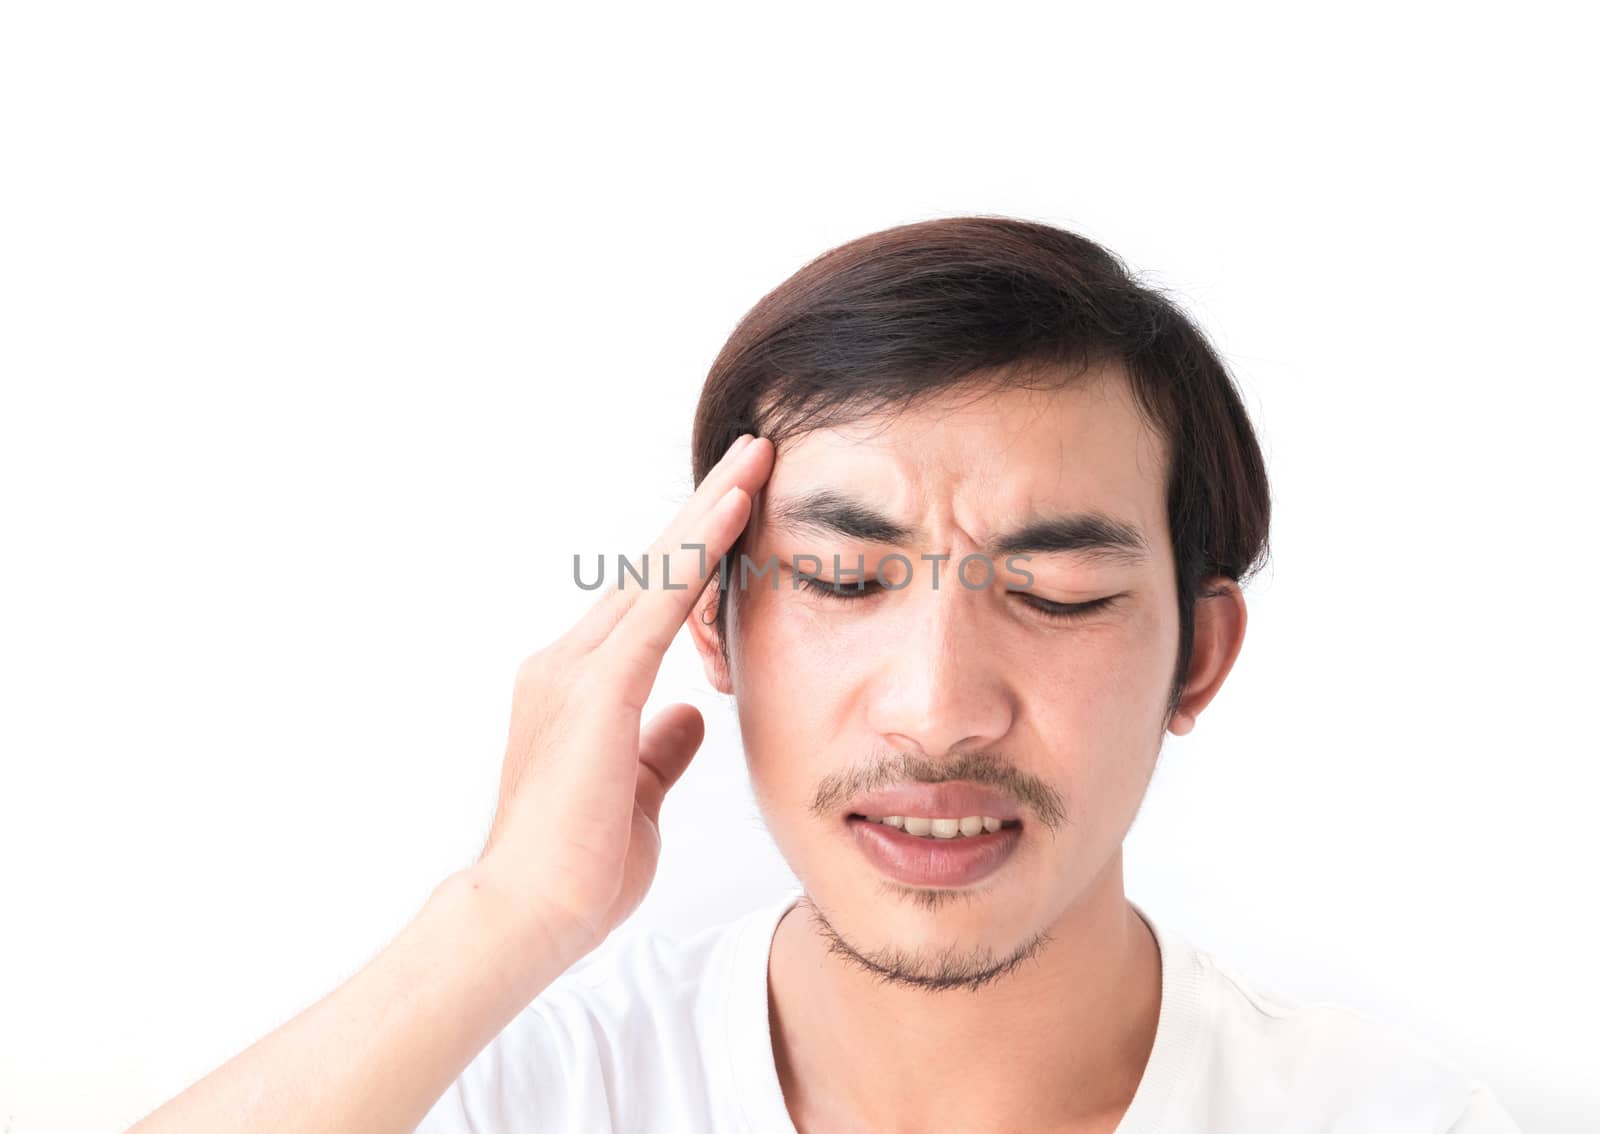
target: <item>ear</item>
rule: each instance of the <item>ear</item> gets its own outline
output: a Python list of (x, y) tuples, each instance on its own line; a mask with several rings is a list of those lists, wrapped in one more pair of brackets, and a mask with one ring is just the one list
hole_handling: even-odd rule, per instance
[(1174, 735), (1183, 736), (1193, 730), (1199, 715), (1220, 689), (1240, 652), (1246, 631), (1247, 611), (1242, 591), (1236, 581), (1224, 576), (1213, 576), (1203, 581), (1195, 607), (1195, 626), (1193, 648), (1183, 696), (1168, 725)]
[(687, 620), (687, 624), (704, 669), (707, 679), (718, 692), (732, 695), (733, 689), (729, 668), (722, 651), (722, 638), (714, 619), (721, 598), (719, 575), (713, 574), (704, 590), (697, 600)]

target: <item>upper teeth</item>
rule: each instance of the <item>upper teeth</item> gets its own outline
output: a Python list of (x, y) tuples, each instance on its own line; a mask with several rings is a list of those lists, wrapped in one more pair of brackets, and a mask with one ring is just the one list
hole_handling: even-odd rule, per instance
[(867, 816), (868, 821), (877, 822), (900, 829), (911, 835), (953, 839), (959, 835), (972, 836), (987, 832), (992, 833), (1000, 829), (1003, 822), (998, 818), (987, 816), (971, 816), (960, 818), (933, 818), (891, 815), (882, 817)]

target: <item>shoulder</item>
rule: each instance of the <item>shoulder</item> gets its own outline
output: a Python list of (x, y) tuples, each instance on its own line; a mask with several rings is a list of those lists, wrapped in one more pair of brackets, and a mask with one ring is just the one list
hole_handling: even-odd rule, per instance
[(418, 1134), (485, 1134), (528, 1129), (612, 1131), (711, 1128), (704, 1120), (713, 1109), (737, 947), (759, 931), (769, 910), (764, 908), (679, 938), (654, 930), (621, 930), (551, 984), (479, 1053), (430, 1111)]
[(1209, 1024), (1203, 1093), (1211, 1096), (1208, 1104), (1237, 1106), (1239, 1125), (1256, 1118), (1293, 1124), (1317, 1120), (1319, 1129), (1350, 1131), (1397, 1128), (1453, 1134), (1514, 1134), (1517, 1128), (1486, 1086), (1461, 1065), (1412, 1032), (1369, 1013), (1332, 1001), (1298, 1001), (1268, 990), (1205, 951), (1193, 951), (1209, 992)]

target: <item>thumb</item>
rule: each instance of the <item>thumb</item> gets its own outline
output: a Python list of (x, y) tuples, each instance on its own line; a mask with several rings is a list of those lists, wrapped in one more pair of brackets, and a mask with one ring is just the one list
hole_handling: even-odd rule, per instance
[(660, 809), (666, 793), (679, 778), (699, 748), (704, 738), (705, 728), (701, 713), (692, 705), (677, 703), (669, 706), (653, 717), (640, 733), (640, 763), (636, 792), (636, 803), (653, 822), (659, 822)]

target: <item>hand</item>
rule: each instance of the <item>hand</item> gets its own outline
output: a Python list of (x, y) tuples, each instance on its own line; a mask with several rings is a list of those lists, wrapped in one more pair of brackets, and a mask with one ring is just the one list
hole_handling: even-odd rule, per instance
[[(509, 735), (494, 822), (475, 870), (489, 878), (497, 894), (521, 907), (577, 957), (594, 948), (640, 904), (655, 874), (660, 849), (659, 816), (664, 795), (687, 766), (704, 738), (704, 722), (694, 706), (676, 703), (663, 710), (641, 731), (641, 715), (665, 652), (719, 563), (748, 521), (753, 495), (770, 474), (775, 453), (770, 441), (746, 436), (735, 442), (648, 552), (648, 588), (629, 577), (626, 589), (612, 589), (560, 639), (523, 661), (516, 678)], [(668, 561), (674, 589), (662, 587), (664, 561)]]

